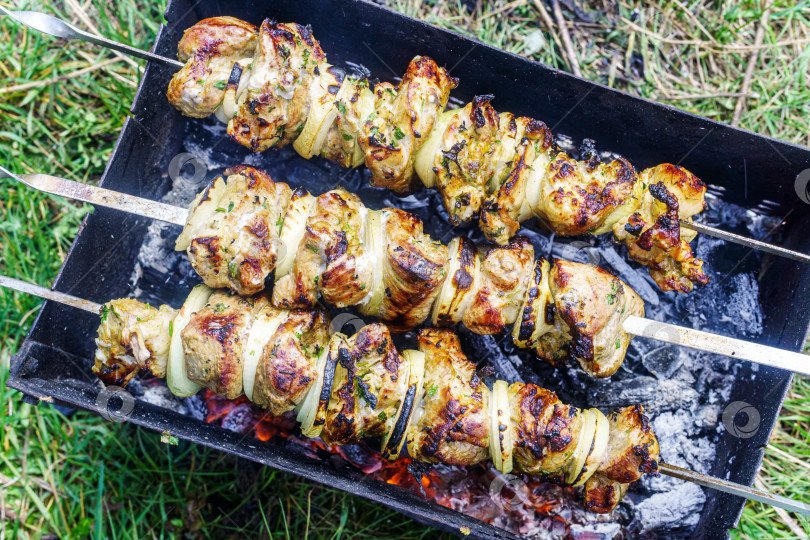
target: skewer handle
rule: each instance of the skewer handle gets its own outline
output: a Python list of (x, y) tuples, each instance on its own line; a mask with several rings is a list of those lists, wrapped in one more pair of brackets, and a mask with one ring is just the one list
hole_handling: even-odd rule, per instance
[(98, 187), (44, 174), (35, 174), (17, 175), (0, 166), (0, 172), (22, 183), (40, 191), (122, 211), (141, 216), (183, 226), (187, 223), (188, 212), (186, 209)]
[(659, 472), (682, 480), (696, 483), (700, 485), (770, 505), (801, 514), (810, 516), (810, 505), (781, 496), (725, 480), (664, 463), (659, 463)]
[(21, 292), (81, 309), (98, 315), (101, 311), (101, 305), (94, 302), (79, 298), (16, 279), (0, 275), (0, 286), (12, 289)]
[(50, 35), (66, 39), (79, 39), (99, 45), (122, 53), (151, 61), (155, 61), (174, 66), (179, 69), (185, 65), (177, 60), (168, 58), (121, 43), (88, 33), (56, 17), (35, 11), (12, 11), (0, 6), (0, 12), (31, 28)]
[(650, 338), (676, 345), (718, 354), (737, 359), (746, 360), (767, 366), (804, 374), (810, 375), (810, 356), (795, 352), (689, 328), (630, 315), (623, 325), (624, 329), (629, 333), (637, 336)]
[(805, 263), (810, 263), (810, 255), (802, 253), (736, 234), (698, 223), (681, 220), (680, 224), (685, 228), (726, 241), (739, 244), (753, 249), (766, 252), (800, 262)]

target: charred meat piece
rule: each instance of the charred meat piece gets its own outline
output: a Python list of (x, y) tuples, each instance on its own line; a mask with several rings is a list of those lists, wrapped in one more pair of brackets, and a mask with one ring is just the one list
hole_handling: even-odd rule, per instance
[(327, 444), (354, 444), (364, 437), (380, 437), (388, 433), (393, 427), (400, 404), (404, 398), (408, 383), (408, 366), (394, 345), (390, 333), (385, 325), (375, 323), (364, 327), (346, 341), (339, 351), (332, 393), (322, 437)]
[(170, 327), (177, 311), (167, 306), (162, 306), (158, 309), (135, 300), (127, 299), (119, 299), (104, 304), (101, 313), (101, 322), (96, 340), (97, 347), (93, 371), (108, 385), (124, 386), (142, 370), (147, 370), (155, 376), (162, 378), (166, 376), (166, 368), (170, 343)]
[(287, 24), (279, 23), (266, 19), (260, 27), (258, 41), (245, 91), (239, 96), (235, 114), (228, 124), (228, 133), (235, 141), (256, 151), (263, 151), (274, 146), (286, 144), (294, 140), (303, 128), (310, 108), (309, 89), (317, 70), (317, 65), (327, 60), (321, 48), (312, 35), (310, 28), (293, 23)]
[(474, 332), (482, 335), (497, 334), (517, 320), (531, 272), (534, 265), (534, 251), (532, 245), (526, 237), (518, 236), (513, 238), (507, 246), (501, 246), (491, 249), (482, 261), (479, 285), (472, 302), (465, 312), (463, 318), (464, 325)]
[(213, 113), (222, 103), (227, 85), (235, 63), (252, 57), (258, 42), (258, 29), (251, 24), (232, 17), (213, 17), (199, 22), (186, 31), (178, 45), (178, 59), (187, 63), (173, 76), (168, 88), (167, 95), (168, 101), (187, 116), (203, 118)]
[(660, 456), (657, 438), (641, 405), (637, 405), (629, 407), (625, 407), (607, 414), (610, 425), (610, 437), (607, 452), (599, 468), (600, 473), (609, 479), (626, 484), (639, 480), (644, 473), (657, 473)]
[(341, 188), (318, 196), (312, 212), (307, 219), (305, 232), (297, 251), (291, 272), (278, 281), (273, 292), (273, 302), (276, 307), (311, 309), (315, 306), (320, 292), (326, 301), (337, 307), (344, 307), (356, 304), (366, 296), (372, 273), (363, 243), (367, 210), (357, 196)]
[(534, 207), (535, 215), (555, 233), (567, 236), (586, 234), (600, 226), (607, 216), (617, 208), (624, 204), (632, 197), (638, 177), (632, 165), (624, 159), (618, 159), (608, 164), (599, 162), (593, 163), (574, 160), (564, 153), (559, 153), (552, 157), (543, 171), (539, 162), (532, 165), (542, 173), (538, 199)]
[(243, 359), (246, 341), (255, 315), (268, 301), (264, 296), (244, 298), (225, 291), (214, 291), (204, 309), (192, 315), (188, 324), (181, 332), (187, 375), (190, 380), (205, 387), (227, 399), (234, 399), (241, 395), (243, 388)]
[(623, 328), (623, 322), (631, 315), (642, 317), (644, 313), (644, 303), (633, 290), (616, 277), (596, 266), (558, 260), (549, 273), (549, 285), (554, 304), (554, 319), (553, 328), (539, 338), (536, 354), (552, 363), (570, 356), (576, 360), (588, 374), (600, 378), (608, 377), (617, 371), (623, 360), (631, 337)]
[(546, 154), (553, 141), (552, 134), (544, 123), (527, 117), (516, 118), (509, 113), (501, 113), (499, 136), (500, 140), (499, 155), (494, 173), (485, 186), (487, 195), (480, 213), (479, 226), (489, 240), (503, 246), (519, 231), (521, 211), (525, 204), (527, 183), (532, 174), (537, 157)]
[(555, 393), (532, 384), (512, 383), (508, 392), (514, 430), (514, 467), (518, 471), (562, 482), (578, 445), (582, 430), (583, 422), (581, 413), (574, 407), (561, 403)]
[(359, 135), (360, 145), (365, 155), (366, 165), (371, 172), (373, 185), (389, 188), (399, 194), (404, 194), (416, 189), (419, 184), (413, 168), (414, 155), (422, 145), (433, 127), (435, 120), (444, 109), (451, 91), (457, 84), (457, 80), (449, 76), (446, 70), (427, 57), (416, 57), (410, 63), (399, 85), (395, 88), (389, 83), (379, 83), (375, 89), (375, 112), (365, 123)]
[(446, 276), (447, 258), (447, 248), (439, 242), (433, 241), (429, 235), (424, 234), (422, 222), (418, 216), (393, 208), (385, 209), (383, 229), (385, 253), (383, 261), (377, 261), (376, 264), (383, 264), (383, 276), (384, 294), (379, 318), (395, 332), (411, 329), (424, 321), (430, 313), (433, 302)]
[(663, 291), (690, 292), (695, 284), (707, 284), (709, 279), (702, 271), (703, 261), (694, 257), (689, 243), (698, 233), (680, 226), (680, 220), (688, 220), (704, 208), (706, 186), (702, 181), (684, 168), (669, 164), (664, 164), (642, 171), (639, 177), (644, 190), (636, 209), (612, 226), (615, 237), (627, 245), (631, 258), (649, 267), (651, 276)]
[[(269, 413), (275, 416), (294, 409), (301, 400), (317, 375), (316, 366), (318, 356), (329, 341), (329, 321), (321, 310), (311, 311), (295, 310), (290, 312), (285, 321), (280, 324), (275, 333), (264, 346), (258, 363), (253, 394), (253, 403), (268, 409)], [(267, 305), (265, 309), (276, 311), (274, 307)]]
[(493, 95), (476, 96), (473, 101), (455, 114), (444, 132), (440, 152), (434, 156), (434, 171), (436, 175), (436, 185), (441, 194), (452, 224), (457, 225), (468, 222), (478, 215), (486, 193), (485, 186), (494, 173), (497, 165), (498, 149), (499, 115), (490, 104)]
[(191, 264), (207, 285), (212, 288), (228, 287), (243, 295), (254, 294), (264, 289), (265, 279), (273, 269), (278, 258), (280, 222), (292, 193), (287, 184), (274, 182), (265, 172), (251, 167), (239, 166), (225, 171), (227, 182), (224, 194), (209, 217), (199, 224), (194, 223), (194, 213), (201, 205), (193, 205), (185, 232), (191, 240), (187, 250)]
[(614, 481), (610, 479), (601, 473), (598, 472), (587, 480), (584, 491), (585, 503), (585, 509), (594, 512), (604, 514), (610, 513), (621, 501), (628, 488), (628, 484)]
[(415, 413), (415, 420), (408, 429), (407, 444), (409, 453), (414, 459), (430, 463), (442, 463), (461, 466), (473, 465), (487, 459), (489, 455), (489, 429), (488, 408), (489, 390), (476, 373), (476, 366), (462, 352), (457, 334), (449, 330), (423, 329), (418, 336), (419, 350), (426, 354), (423, 399), (420, 410)]

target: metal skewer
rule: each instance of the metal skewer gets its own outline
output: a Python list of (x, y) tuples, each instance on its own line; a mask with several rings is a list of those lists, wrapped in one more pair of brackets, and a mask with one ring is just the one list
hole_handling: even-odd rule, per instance
[[(12, 11), (0, 6), (0, 11), (11, 17), (17, 21), (31, 28), (53, 36), (69, 39), (80, 39), (144, 59), (157, 61), (174, 66), (179, 69), (185, 65), (181, 62), (104, 38), (98, 37), (78, 29), (66, 22), (53, 16), (34, 11)], [(767, 252), (801, 262), (810, 263), (810, 255), (805, 254), (725, 231), (703, 224), (681, 220), (681, 225), (692, 230), (730, 242), (739, 244), (753, 249)]]
[(188, 210), (174, 206), (118, 192), (57, 177), (41, 174), (16, 175), (0, 165), (0, 172), (36, 190), (122, 211), (133, 214), (183, 226), (187, 222)]
[[(650, 338), (672, 344), (714, 353), (741, 360), (746, 360), (767, 366), (810, 375), (810, 356), (794, 352), (685, 327), (630, 315), (622, 326), (629, 333), (635, 336)], [(185, 225), (188, 217), (186, 209), (61, 178), (42, 174), (17, 175), (0, 166), (1, 172), (33, 188), (53, 194), (71, 198), (174, 224)]]
[(810, 516), (810, 505), (778, 495), (773, 494), (757, 489), (682, 468), (664, 463), (659, 463), (659, 472), (675, 478), (690, 482), (755, 501), (805, 515)]
[(13, 11), (0, 6), (0, 11), (28, 27), (53, 36), (66, 39), (79, 39), (99, 45), (126, 54), (140, 58), (159, 62), (171, 65), (179, 69), (185, 65), (181, 62), (124, 44), (88, 33), (56, 17), (36, 11)]
[[(742, 497), (782, 508), (786, 510), (810, 516), (810, 505), (764, 491), (668, 464), (659, 462), (659, 472), (669, 476)], [(95, 303), (12, 278), (0, 275), (0, 286), (15, 290), (89, 311), (100, 315), (101, 306)]]
[(691, 230), (730, 242), (739, 244), (753, 249), (762, 251), (805, 263), (810, 263), (810, 255), (802, 253), (736, 234), (718, 229), (699, 223), (680, 220), (681, 226)]

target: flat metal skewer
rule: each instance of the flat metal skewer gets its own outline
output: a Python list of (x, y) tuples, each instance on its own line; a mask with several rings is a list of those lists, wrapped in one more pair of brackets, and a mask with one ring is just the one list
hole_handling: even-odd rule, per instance
[(680, 220), (681, 226), (696, 231), (696, 232), (748, 247), (753, 249), (762, 251), (804, 263), (810, 263), (810, 255), (781, 247), (733, 233), (725, 231), (699, 223)]
[(654, 339), (676, 345), (713, 353), (741, 360), (745, 360), (771, 367), (788, 370), (797, 373), (810, 375), (810, 356), (803, 354), (774, 347), (671, 324), (631, 315), (623, 322), (623, 328), (632, 335)]
[(757, 489), (682, 468), (664, 463), (659, 463), (659, 471), (666, 475), (745, 498), (801, 514), (810, 516), (810, 505), (802, 502), (793, 500), (783, 496), (773, 494)]
[(48, 300), (50, 300), (81, 309), (92, 313), (99, 314), (101, 310), (101, 305), (84, 299), (79, 298), (20, 280), (0, 275), (0, 286), (42, 298)]
[[(31, 28), (53, 36), (69, 39), (80, 39), (137, 57), (160, 62), (174, 66), (179, 69), (185, 65), (181, 62), (114, 41), (96, 36), (83, 31), (56, 17), (35, 11), (12, 11), (0, 6), (0, 11)], [(730, 242), (739, 244), (754, 249), (763, 251), (805, 263), (810, 263), (810, 255), (805, 254), (725, 231), (703, 224), (681, 220), (680, 222), (683, 227)]]
[[(718, 354), (737, 359), (749, 361), (768, 366), (810, 375), (810, 356), (794, 352), (685, 327), (630, 315), (623, 324), (625, 330), (632, 335), (654, 339), (668, 343)], [(17, 175), (0, 166), (0, 171), (35, 189), (62, 196), (75, 198), (83, 201), (166, 222), (182, 225), (186, 224), (189, 212), (185, 209), (53, 176), (37, 174), (31, 175)]]
[(98, 187), (44, 174), (34, 174), (16, 175), (0, 165), (0, 173), (16, 180), (36, 190), (122, 211), (182, 226), (186, 224), (188, 213), (186, 209)]
[[(659, 472), (686, 481), (696, 483), (700, 485), (782, 508), (789, 511), (810, 515), (810, 505), (781, 496), (686, 469), (663, 463), (659, 463)], [(0, 286), (79, 308), (99, 315), (102, 308), (99, 304), (48, 289), (19, 280), (0, 275)]]
[(28, 27), (53, 36), (66, 39), (78, 39), (93, 43), (129, 55), (148, 60), (155, 61), (174, 66), (179, 69), (185, 65), (181, 62), (168, 58), (124, 44), (88, 33), (56, 17), (35, 11), (13, 11), (0, 6), (0, 11)]

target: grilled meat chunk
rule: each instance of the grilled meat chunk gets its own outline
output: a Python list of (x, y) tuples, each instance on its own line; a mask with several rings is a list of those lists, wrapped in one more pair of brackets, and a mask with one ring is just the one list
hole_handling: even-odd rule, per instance
[[(263, 347), (257, 368), (253, 393), (253, 402), (267, 409), (270, 414), (276, 416), (295, 408), (317, 376), (316, 364), (318, 357), (329, 341), (329, 321), (321, 310), (311, 311), (293, 310), (279, 326), (275, 333)], [(263, 309), (275, 312), (277, 308), (267, 305)]]
[(586, 481), (584, 490), (585, 504), (585, 509), (598, 513), (605, 514), (609, 513), (618, 506), (627, 490), (628, 484), (623, 483), (612, 480), (601, 473), (597, 472)]
[(119, 299), (107, 303), (102, 307), (101, 320), (96, 341), (97, 348), (93, 370), (107, 385), (124, 386), (142, 370), (146, 369), (155, 376), (162, 378), (166, 376), (166, 368), (170, 343), (170, 325), (176, 315), (176, 310), (164, 305), (158, 309), (135, 300), (127, 299)]
[[(193, 225), (191, 215), (184, 234), (192, 238), (187, 251), (191, 264), (207, 285), (212, 288), (228, 287), (243, 295), (255, 294), (263, 289), (265, 280), (274, 267), (278, 256), (279, 242), (278, 238), (280, 222), (292, 193), (287, 184), (274, 182), (265, 172), (251, 167), (239, 166), (225, 171), (227, 186), (215, 212), (201, 224)], [(192, 214), (198, 206), (192, 207)]]
[(623, 360), (631, 337), (623, 328), (623, 322), (631, 315), (644, 317), (644, 304), (640, 297), (620, 280), (600, 268), (584, 264), (558, 260), (549, 273), (549, 285), (555, 311), (553, 328), (539, 338), (536, 354), (552, 363), (570, 356), (574, 358), (588, 374), (598, 378), (608, 377), (617, 371)]
[(181, 332), (187, 375), (190, 380), (205, 387), (227, 399), (236, 399), (242, 392), (244, 348), (255, 315), (268, 301), (264, 296), (246, 298), (235, 295), (229, 291), (218, 290), (213, 293), (205, 307), (192, 315), (188, 324)]
[[(597, 162), (584, 162), (574, 160), (564, 153), (559, 153), (552, 157), (542, 172), (540, 180), (539, 198), (534, 207), (535, 215), (552, 230), (559, 234), (568, 236), (585, 234), (598, 227), (610, 213), (632, 197), (638, 177), (632, 165), (624, 159), (617, 159), (608, 164)], [(540, 167), (539, 162), (532, 167)]]
[(479, 285), (472, 302), (465, 312), (463, 318), (464, 325), (475, 333), (486, 335), (499, 333), (505, 329), (507, 325), (514, 323), (518, 317), (521, 306), (534, 262), (534, 251), (532, 245), (526, 237), (517, 236), (510, 241), (509, 245), (496, 247), (489, 251), (482, 262)]
[(289, 24), (279, 23), (266, 19), (259, 28), (259, 37), (245, 91), (239, 96), (235, 114), (228, 124), (228, 133), (235, 141), (256, 151), (263, 151), (274, 146), (288, 144), (299, 134), (305, 123), (310, 108), (309, 90), (319, 63), (325, 62), (326, 58), (320, 46), (312, 35), (310, 28), (293, 23)]
[(563, 481), (580, 439), (583, 423), (581, 412), (574, 407), (561, 403), (555, 393), (532, 384), (512, 383), (508, 392), (514, 431), (514, 468), (518, 471), (559, 481)]
[(449, 330), (423, 329), (418, 336), (419, 350), (426, 354), (423, 400), (421, 406), (408, 430), (407, 439), (408, 452), (414, 459), (430, 463), (442, 463), (461, 466), (474, 465), (487, 459), (489, 454), (489, 429), (488, 408), (489, 390), (476, 374), (476, 366), (462, 352), (457, 334)]
[(321, 435), (327, 444), (354, 444), (364, 437), (381, 437), (388, 433), (393, 427), (400, 404), (404, 398), (408, 383), (409, 367), (394, 345), (389, 331), (385, 325), (375, 323), (364, 327), (345, 342), (338, 353), (339, 359), (336, 368), (332, 394), (323, 431)]
[(610, 480), (627, 484), (640, 479), (643, 473), (657, 473), (660, 454), (657, 438), (641, 405), (636, 405), (609, 412), (608, 417), (610, 425), (610, 437), (607, 452), (603, 459), (599, 468), (600, 473)]
[(516, 234), (520, 227), (519, 218), (526, 196), (526, 186), (538, 155), (545, 155), (554, 140), (550, 131), (544, 123), (527, 117), (516, 118), (509, 113), (501, 114), (499, 136), (500, 140), (499, 153), (494, 173), (485, 186), (487, 195), (479, 216), (479, 226), (489, 240), (503, 246)]
[(418, 180), (414, 173), (413, 165), (414, 155), (419, 149), (430, 132), (437, 117), (444, 109), (451, 91), (457, 84), (457, 80), (449, 76), (447, 71), (430, 58), (417, 56), (412, 61), (396, 90), (390, 83), (379, 83), (375, 89), (375, 114), (367, 120), (359, 137), (360, 145), (365, 155), (365, 162), (372, 175), (371, 184), (391, 189), (401, 195), (417, 189)]
[(485, 195), (485, 185), (494, 174), (498, 151), (499, 115), (489, 103), (494, 95), (476, 96), (473, 102), (467, 105), (456, 113), (444, 133), (440, 152), (434, 158), (434, 171), (436, 175), (436, 185), (441, 194), (452, 224), (457, 225), (468, 222), (478, 215)]
[(203, 20), (186, 30), (178, 46), (178, 59), (187, 63), (172, 78), (167, 91), (167, 99), (186, 116), (203, 118), (213, 113), (222, 103), (227, 85), (235, 63), (252, 57), (258, 42), (258, 29), (251, 24), (232, 17), (215, 17)]
[(429, 316), (433, 301), (446, 277), (447, 255), (447, 248), (439, 242), (433, 241), (429, 235), (424, 234), (422, 222), (418, 216), (393, 208), (385, 209), (384, 224), (383, 223), (385, 254), (383, 265), (383, 283), (385, 290), (379, 317), (384, 322), (395, 332), (411, 329), (424, 321)]
[(323, 295), (325, 300), (336, 307), (344, 307), (356, 304), (366, 296), (373, 272), (363, 244), (367, 210), (357, 196), (340, 188), (317, 197), (312, 213), (307, 217), (306, 231), (299, 246), (291, 272), (278, 281), (273, 292), (273, 303), (278, 307), (312, 309), (317, 301), (319, 290)]
[(669, 164), (662, 164), (641, 172), (640, 181), (645, 189), (634, 211), (618, 221), (612, 228), (616, 238), (627, 244), (631, 258), (649, 267), (651, 276), (663, 291), (690, 292), (695, 284), (707, 284), (709, 279), (702, 271), (703, 261), (694, 257), (689, 242), (695, 238), (697, 232), (681, 227), (679, 220), (689, 220), (704, 208), (706, 186), (702, 181), (684, 168)]

